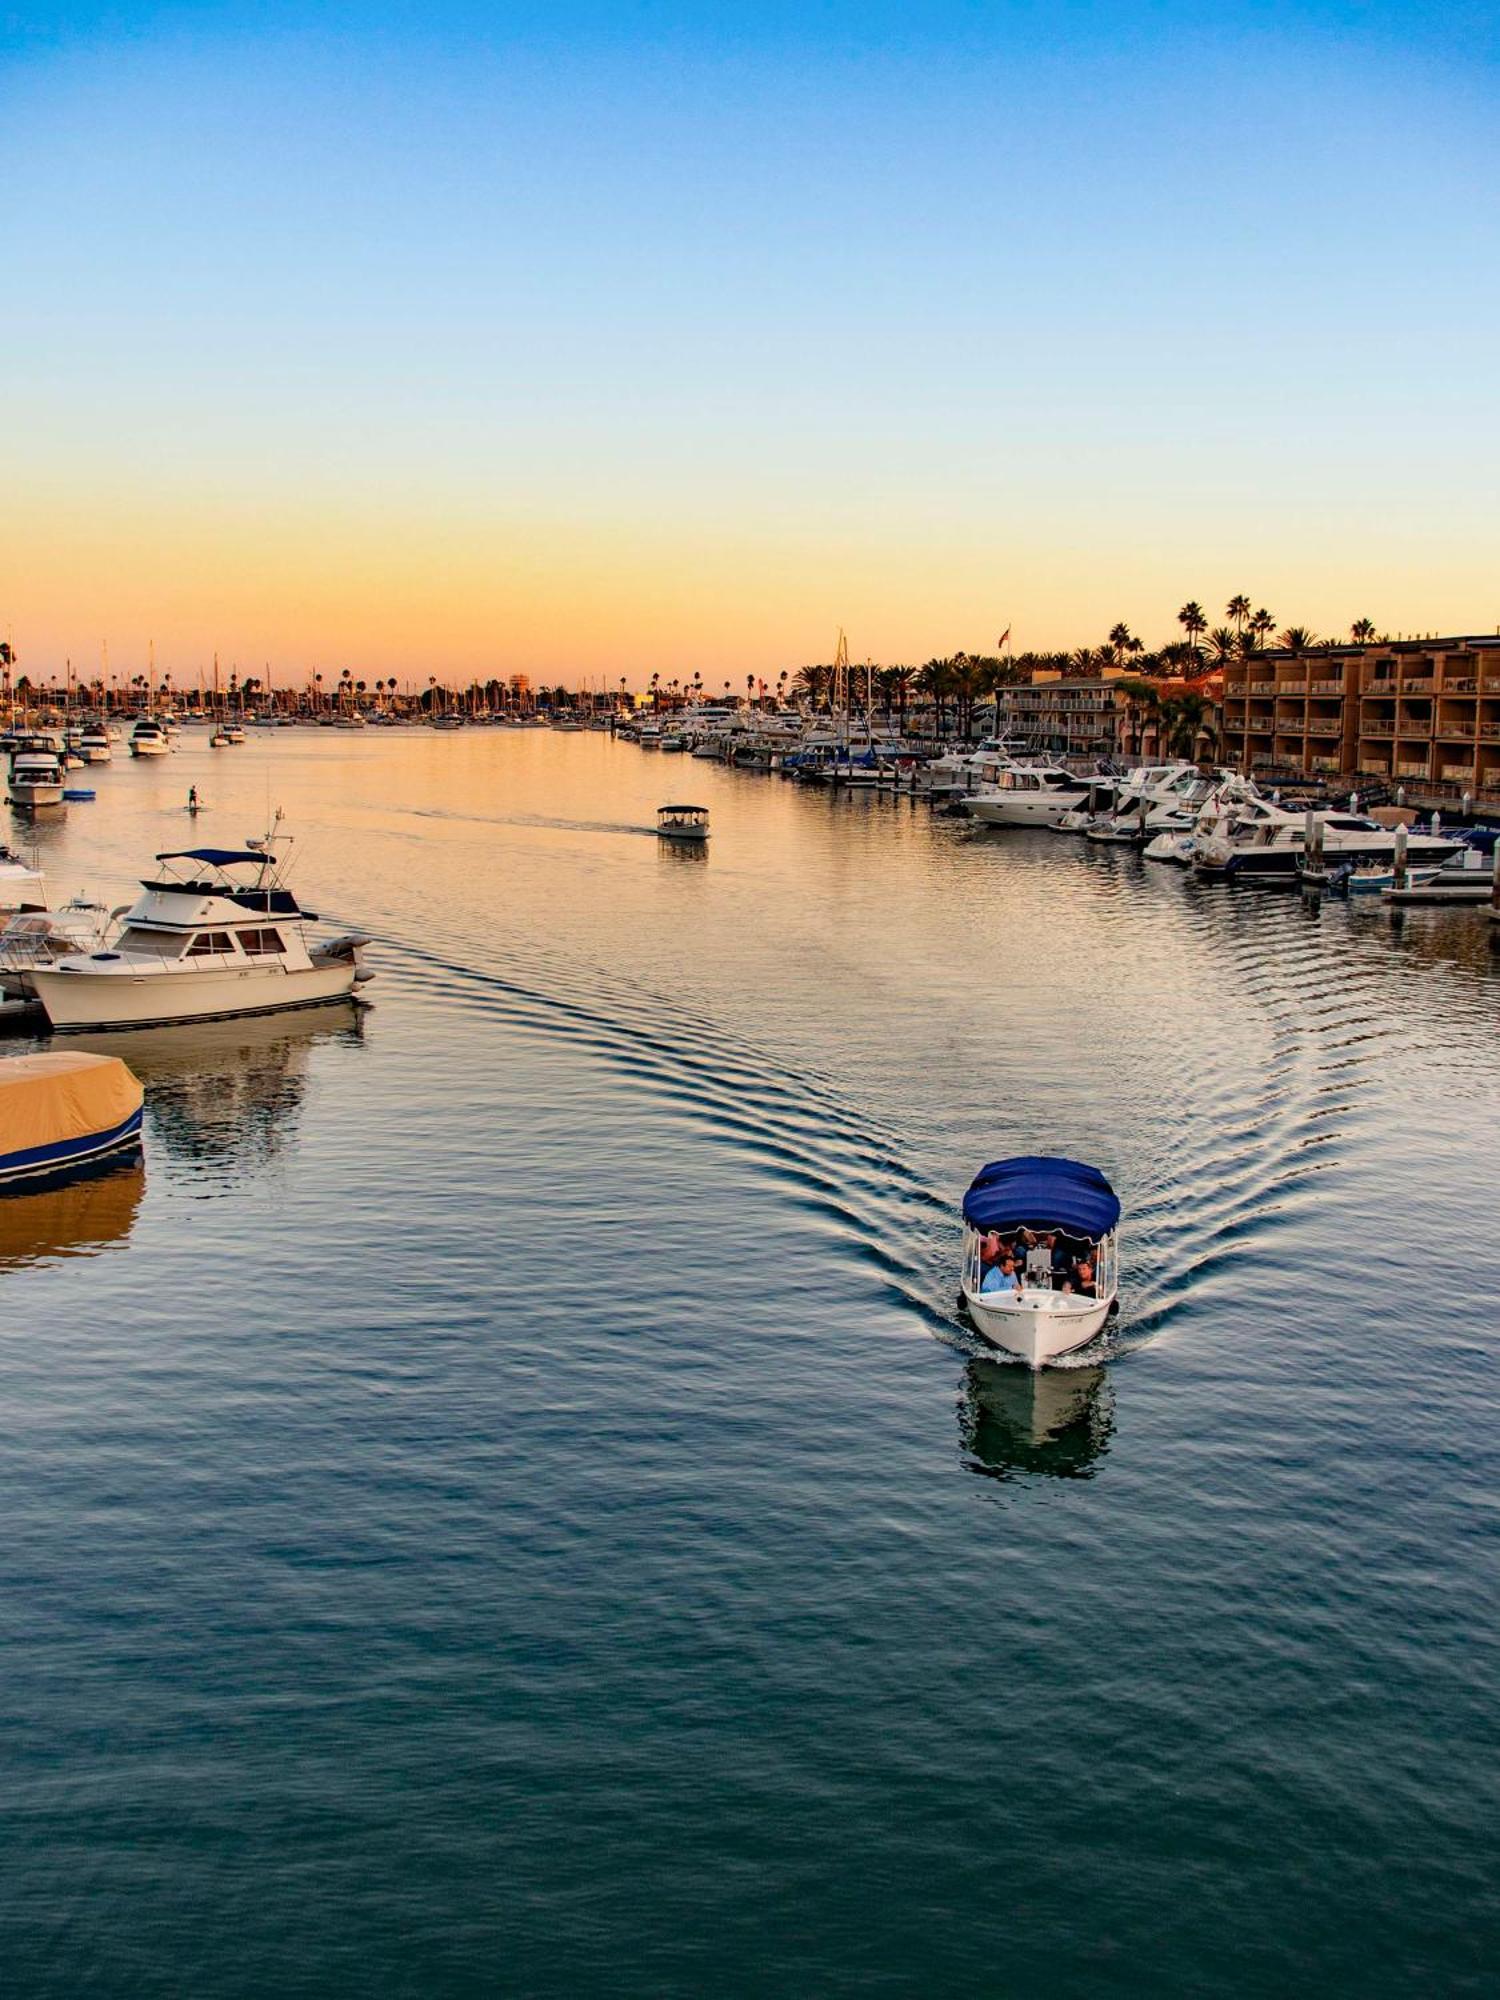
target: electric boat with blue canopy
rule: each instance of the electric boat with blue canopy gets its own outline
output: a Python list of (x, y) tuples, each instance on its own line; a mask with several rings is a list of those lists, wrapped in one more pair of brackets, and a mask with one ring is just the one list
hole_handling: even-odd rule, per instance
[(964, 1197), (963, 1299), (975, 1327), (991, 1343), (1037, 1368), (1083, 1347), (1100, 1334), (1118, 1295), (1118, 1227), (1122, 1206), (1105, 1176), (1093, 1166), (1057, 1156), (1019, 1156), (988, 1163), (976, 1176)]

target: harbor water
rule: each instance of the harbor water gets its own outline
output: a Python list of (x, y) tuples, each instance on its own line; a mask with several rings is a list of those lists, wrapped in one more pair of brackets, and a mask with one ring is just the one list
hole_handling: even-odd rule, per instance
[[(1492, 1219), (1500, 1141), (1500, 968), (1484, 913), (1331, 906), (1217, 885), (1053, 835), (988, 832), (902, 799), (822, 793), (585, 734), (297, 729), (89, 772), (98, 796), (37, 833), (51, 892), (125, 903), (157, 850), (238, 843), (285, 807), (298, 894), (327, 920), (373, 934), (371, 1007), (99, 1038), (147, 1087), (145, 1166), (0, 1204), (4, 1967), (7, 1991), (29, 1995), (1477, 1994), (1494, 1990), (1500, 1809), (1500, 1245)], [(1035, 1149), (1096, 1162), (1122, 1194), (1122, 1310), (1102, 1349), (1040, 1376), (986, 1357), (955, 1311), (961, 1191), (980, 1162)], [(656, 840), (655, 807), (682, 796), (712, 809), (707, 853)]]

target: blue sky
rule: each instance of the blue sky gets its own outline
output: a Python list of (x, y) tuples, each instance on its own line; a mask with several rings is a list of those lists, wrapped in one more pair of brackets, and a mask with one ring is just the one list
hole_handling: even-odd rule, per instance
[(6, 495), (0, 501), (0, 612), (34, 650), (81, 650), (98, 628), (184, 660), (205, 648), (378, 661), (422, 638), (440, 669), (471, 664), (773, 667), (826, 653), (834, 625), (884, 659), (989, 642), (1003, 622), (1032, 644), (1083, 643), (1118, 616), (1161, 637), (1178, 602), (1246, 589), (1284, 617), (1327, 629), (1365, 612), (1393, 630), (1495, 626), (1496, 16), (1472, 7), (771, 7), (8, 9), (3, 42)]

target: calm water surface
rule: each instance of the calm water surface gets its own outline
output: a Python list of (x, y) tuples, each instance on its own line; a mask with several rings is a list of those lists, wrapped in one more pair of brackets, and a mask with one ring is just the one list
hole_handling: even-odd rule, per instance
[[(28, 1994), (1108, 1994), (1492, 1992), (1500, 1930), (1500, 1561), (1497, 967), (1482, 914), (1408, 916), (1214, 888), (1050, 836), (991, 835), (892, 801), (831, 797), (582, 735), (285, 732), (90, 774), (100, 798), (41, 835), (53, 892), (124, 901), (153, 850), (241, 839), (286, 806), (304, 900), (379, 937), (372, 1009), (110, 1038), (148, 1087), (147, 1165), (60, 1195), (0, 1202), (3, 1731), (0, 1936), (7, 1990)], [(1104, 1353), (1042, 1378), (983, 1358), (954, 1315), (958, 1196), (981, 1160), (1035, 1147), (1097, 1160), (1125, 1198), (1124, 1311)], [(684, 790), (713, 808), (712, 853), (666, 851), (645, 831), (658, 801)], [(214, 808), (193, 827), (177, 808), (195, 779)]]

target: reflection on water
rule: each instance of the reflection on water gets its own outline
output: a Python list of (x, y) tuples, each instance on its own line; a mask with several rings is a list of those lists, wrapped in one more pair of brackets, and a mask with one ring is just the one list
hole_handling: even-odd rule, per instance
[(972, 1471), (1005, 1481), (1028, 1473), (1075, 1479), (1092, 1477), (1098, 1461), (1106, 1455), (1114, 1429), (1114, 1396), (1108, 1373), (1103, 1367), (1033, 1369), (975, 1359), (968, 1367), (960, 1403), (960, 1430)]
[(295, 1136), (306, 1090), (309, 1054), (316, 1045), (334, 1041), (358, 1043), (362, 1038), (362, 1008), (349, 1001), (296, 1013), (69, 1038), (69, 1045), (120, 1057), (145, 1087), (148, 1141), (179, 1161), (222, 1169), (244, 1170), (274, 1158)]
[(72, 1257), (90, 1257), (127, 1240), (134, 1224), (146, 1177), (138, 1152), (100, 1172), (44, 1188), (13, 1192), (0, 1199), (0, 1271), (10, 1271)]

